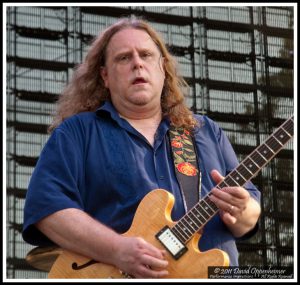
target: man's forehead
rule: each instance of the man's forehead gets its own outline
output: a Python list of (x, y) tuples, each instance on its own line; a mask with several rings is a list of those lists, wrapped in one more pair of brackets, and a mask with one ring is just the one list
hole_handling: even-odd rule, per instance
[(143, 48), (144, 47), (156, 47), (155, 43), (151, 37), (146, 31), (138, 29), (130, 28), (126, 29), (124, 29), (120, 31), (113, 35), (108, 45), (108, 50), (114, 49), (112, 50), (119, 49), (117, 50), (123, 49), (127, 47), (132, 47), (134, 46)]

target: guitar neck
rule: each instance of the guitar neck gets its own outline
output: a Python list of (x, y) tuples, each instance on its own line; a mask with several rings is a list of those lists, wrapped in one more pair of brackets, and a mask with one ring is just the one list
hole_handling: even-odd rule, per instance
[[(220, 189), (226, 187), (242, 186), (251, 179), (276, 155), (293, 136), (294, 132), (294, 116), (285, 121), (282, 125), (248, 156), (232, 171), (225, 177), (223, 181), (216, 185), (216, 188)], [(211, 201), (209, 197), (212, 193), (209, 193), (192, 208), (173, 226), (172, 231), (182, 243), (186, 244), (192, 237), (198, 231), (219, 211), (218, 207)]]

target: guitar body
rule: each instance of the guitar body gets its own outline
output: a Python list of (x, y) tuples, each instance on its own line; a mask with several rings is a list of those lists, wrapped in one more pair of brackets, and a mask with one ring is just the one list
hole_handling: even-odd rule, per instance
[[(169, 275), (165, 278), (208, 278), (208, 266), (229, 266), (229, 259), (228, 254), (218, 249), (214, 249), (204, 252), (200, 252), (198, 248), (198, 242), (200, 238), (200, 234), (194, 233), (196, 228), (200, 230), (211, 217), (217, 213), (219, 209), (210, 199), (208, 194), (200, 201), (178, 222), (173, 222), (171, 218), (171, 213), (174, 203), (174, 199), (173, 195), (162, 189), (156, 189), (145, 196), (139, 205), (136, 212), (131, 227), (123, 236), (132, 236), (141, 237), (158, 248), (166, 249), (156, 237), (157, 233), (159, 238), (179, 259), (174, 259), (172, 255), (168, 252), (166, 257), (169, 263), (168, 268)], [(294, 130), (293, 116), (286, 121), (268, 138), (248, 156), (217, 185), (216, 188), (231, 187), (244, 184), (257, 174), (259, 170), (271, 160), (293, 136)], [(109, 265), (100, 263), (71, 252), (63, 251), (52, 266), (48, 276), (50, 278), (130, 278), (126, 273), (122, 273), (119, 269)], [(189, 241), (186, 245), (187, 251), (183, 253), (180, 243), (183, 241), (176, 240), (175, 228), (181, 221), (183, 226), (177, 233), (188, 238), (184, 240)], [(174, 232), (164, 228), (166, 227), (173, 228)], [(180, 248), (180, 251), (174, 249), (174, 245)]]
[[(175, 224), (171, 219), (171, 213), (174, 203), (174, 199), (173, 195), (166, 191), (161, 189), (156, 189), (145, 196), (139, 205), (136, 212), (131, 227), (123, 236), (139, 236), (158, 248), (165, 249), (163, 245), (157, 240), (155, 236), (163, 227), (167, 225), (171, 227)], [(201, 236), (196, 233), (186, 246), (189, 250), (176, 261), (168, 251), (166, 258), (169, 263), (168, 269), (169, 274), (166, 278), (208, 278), (208, 266), (229, 266), (229, 258), (227, 254), (221, 250), (215, 249), (203, 252), (200, 252), (198, 248), (198, 242)], [(63, 251), (54, 263), (47, 278), (124, 278), (129, 277), (113, 266), (97, 262), (72, 252), (63, 250)]]

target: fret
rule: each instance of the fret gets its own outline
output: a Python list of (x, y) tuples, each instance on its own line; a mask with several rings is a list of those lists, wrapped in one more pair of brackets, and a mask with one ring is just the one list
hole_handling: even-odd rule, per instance
[(281, 142), (283, 146), (290, 138), (291, 137), (289, 133), (288, 133), (283, 129), (279, 129), (276, 133), (275, 135), (274, 133), (274, 138), (275, 136), (277, 140), (280, 141), (280, 144)]
[(187, 228), (189, 232), (193, 234), (194, 232), (194, 228), (187, 219), (189, 218), (186, 214), (183, 218), (183, 222), (186, 229)]
[(293, 136), (287, 132), (288, 131), (283, 128), (281, 128), (283, 132), (285, 132), (289, 137)]
[(248, 157), (247, 158), (243, 160), (243, 163), (252, 174), (255, 174), (259, 169), (258, 165), (254, 162), (253, 161), (250, 157), (250, 156)]
[[(192, 230), (193, 233), (197, 231), (199, 227), (199, 225), (197, 225), (193, 219), (188, 215), (186, 215), (184, 219), (185, 219), (185, 220)], [(195, 226), (197, 227), (194, 227)]]
[(178, 228), (179, 226), (181, 230), (187, 237), (187, 240), (191, 238), (190, 237), (193, 235), (193, 231), (191, 231), (191, 230), (186, 224), (184, 218), (182, 218), (177, 224)]
[[(238, 168), (234, 170), (238, 173), (238, 175), (244, 180), (243, 184), (244, 183), (248, 180), (243, 176), (242, 172), (243, 171), (239, 172), (239, 169)], [(243, 170), (243, 169), (242, 168), (242, 170)]]
[(251, 158), (251, 154), (249, 157), (249, 158), (255, 165), (257, 168), (257, 170), (260, 170), (260, 166)]
[(190, 228), (188, 227), (186, 223), (185, 216), (178, 222), (178, 225), (184, 234), (188, 235), (189, 237), (191, 233), (192, 233)]
[(229, 187), (238, 186), (240, 186), (238, 182), (233, 179), (233, 177), (231, 177), (231, 173), (223, 180), (225, 180)]
[[(202, 209), (199, 203), (194, 207), (202, 219), (203, 219), (202, 224), (203, 224), (207, 221), (206, 217), (202, 215), (201, 209)], [(198, 206), (200, 209), (199, 211), (197, 208)]]
[[(197, 221), (201, 222), (199, 223), (199, 227), (203, 225), (203, 223), (207, 222), (206, 221), (201, 214), (201, 212), (200, 214), (196, 207), (195, 207), (192, 209), (191, 210), (192, 215), (196, 217)], [(192, 212), (193, 211), (195, 212)]]
[(247, 180), (239, 173), (237, 169), (233, 170), (230, 174), (230, 177), (231, 175), (234, 179), (234, 181), (236, 181), (239, 185), (240, 186), (244, 184)]
[[(242, 186), (254, 176), (272, 157), (276, 155), (279, 151), (290, 139), (293, 135), (293, 120), (289, 119), (272, 134), (263, 144), (259, 146), (249, 155), (234, 169), (226, 176), (224, 180), (217, 184), (215, 187), (220, 190), (225, 187)], [(210, 196), (213, 193), (209, 193), (200, 201), (183, 217), (173, 226), (172, 231), (174, 231), (174, 236), (185, 243), (213, 217), (220, 209), (211, 201)]]
[(207, 204), (209, 204), (211, 209), (213, 209), (213, 211), (217, 211), (218, 209), (218, 207), (213, 203), (209, 197), (211, 194), (212, 196), (212, 193), (208, 193), (208, 195), (202, 199), (205, 200)]
[(208, 202), (204, 199), (203, 200), (204, 203), (202, 204), (206, 203), (204, 204), (206, 205), (204, 209), (205, 209), (206, 212), (210, 215), (214, 214), (214, 212), (212, 208), (210, 206)]
[(174, 228), (178, 234), (179, 233), (182, 236), (182, 238), (183, 236), (185, 241), (189, 240), (190, 236), (180, 225), (180, 222), (179, 222), (173, 227), (172, 231)]
[(270, 151), (270, 149), (264, 144), (262, 145), (261, 146), (257, 148), (257, 153), (258, 151), (260, 155), (267, 161), (269, 161), (272, 157), (274, 153), (272, 152), (274, 151)]
[[(261, 153), (257, 147), (256, 152), (257, 153), (258, 153), (261, 158), (264, 158), (262, 159), (266, 162), (269, 160), (263, 155), (262, 151)], [(264, 149), (261, 150), (264, 151), (265, 151), (265, 147)], [(263, 162), (262, 166), (264, 164)], [(262, 145), (261, 147), (263, 147)], [(267, 155), (267, 152), (266, 153)]]
[(274, 135), (274, 139), (280, 143), (282, 147), (283, 145)]
[(292, 137), (294, 133), (294, 120), (293, 122), (294, 116), (292, 116), (289, 120), (284, 123), (281, 127), (283, 129), (291, 136), (289, 137)]
[(252, 154), (251, 157), (251, 159), (259, 166), (259, 170), (267, 161), (266, 158), (263, 157), (260, 153), (255, 150)]
[(172, 229), (172, 231), (177, 238), (183, 243), (184, 243), (188, 240), (189, 236), (185, 237), (184, 236), (180, 231), (180, 226), (179, 228), (176, 224)]
[(226, 182), (224, 179), (223, 181), (219, 183), (216, 187), (216, 188), (220, 189), (225, 187), (229, 187), (230, 185), (226, 183)]
[(279, 143), (278, 140), (276, 140), (274, 136), (272, 136), (266, 140), (266, 143), (268, 146), (269, 147), (275, 152), (276, 152), (282, 148), (282, 144)]
[[(197, 214), (194, 214), (193, 212), (194, 208), (192, 208), (189, 213), (190, 217), (193, 221), (196, 221), (197, 229), (201, 227), (200, 226), (202, 225), (202, 223), (200, 219), (198, 219)], [(192, 215), (194, 218), (194, 219), (191, 217)]]
[(236, 169), (243, 177), (247, 182), (250, 178), (251, 178), (254, 173), (253, 173), (248, 169), (244, 163), (241, 163)]
[(274, 154), (276, 153), (272, 150), (274, 149), (271, 149), (265, 142), (265, 146)]
[(209, 213), (207, 213), (202, 205), (203, 203), (204, 205), (204, 200), (201, 200), (199, 204), (201, 207), (202, 212), (201, 210), (201, 212), (203, 216), (204, 216), (206, 220), (210, 217)]

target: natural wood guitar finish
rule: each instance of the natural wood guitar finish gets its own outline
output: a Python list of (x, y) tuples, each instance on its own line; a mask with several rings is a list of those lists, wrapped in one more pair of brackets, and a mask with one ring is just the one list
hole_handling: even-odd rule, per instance
[[(157, 189), (149, 193), (141, 202), (136, 212), (131, 228), (123, 235), (128, 236), (138, 236), (142, 237), (147, 241), (159, 248), (164, 248), (162, 244), (156, 239), (155, 235), (166, 225), (172, 227), (175, 223), (170, 219), (170, 214), (174, 204), (174, 199), (173, 195), (166, 191), (161, 189)], [(168, 253), (166, 258), (169, 263), (168, 270), (170, 275), (165, 278), (207, 278), (208, 274), (208, 266), (229, 266), (229, 259), (227, 254), (221, 250), (215, 249), (204, 252), (200, 252), (198, 248), (199, 234), (195, 234), (193, 238), (187, 245), (188, 251), (176, 260)], [(118, 269), (112, 266), (100, 263), (93, 263), (90, 259), (68, 251), (63, 251), (54, 264), (47, 278), (127, 278), (126, 274), (122, 274)], [(82, 269), (73, 270), (72, 266), (75, 262), (78, 267), (83, 266)], [(94, 264), (84, 267), (89, 262)]]
[[(173, 195), (162, 189), (158, 189), (151, 192), (141, 201), (134, 218), (131, 228), (123, 235), (128, 236), (139, 236), (158, 248), (168, 249), (170, 253), (167, 257), (169, 264), (168, 268), (169, 274), (168, 278), (208, 278), (208, 266), (229, 266), (229, 258), (227, 254), (221, 250), (215, 249), (204, 252), (200, 252), (198, 248), (198, 242), (200, 238), (199, 230), (219, 211), (218, 207), (209, 199), (210, 192), (191, 209), (176, 223), (171, 220), (171, 213), (174, 203), (174, 199)], [(279, 128), (248, 156), (215, 187), (219, 189), (226, 187), (242, 186), (259, 172), (283, 147), (293, 136), (294, 132), (294, 116), (284, 122)], [(49, 274), (49, 278), (127, 278), (127, 274), (112, 266), (99, 263), (70, 252), (64, 251), (58, 258), (51, 269)]]

